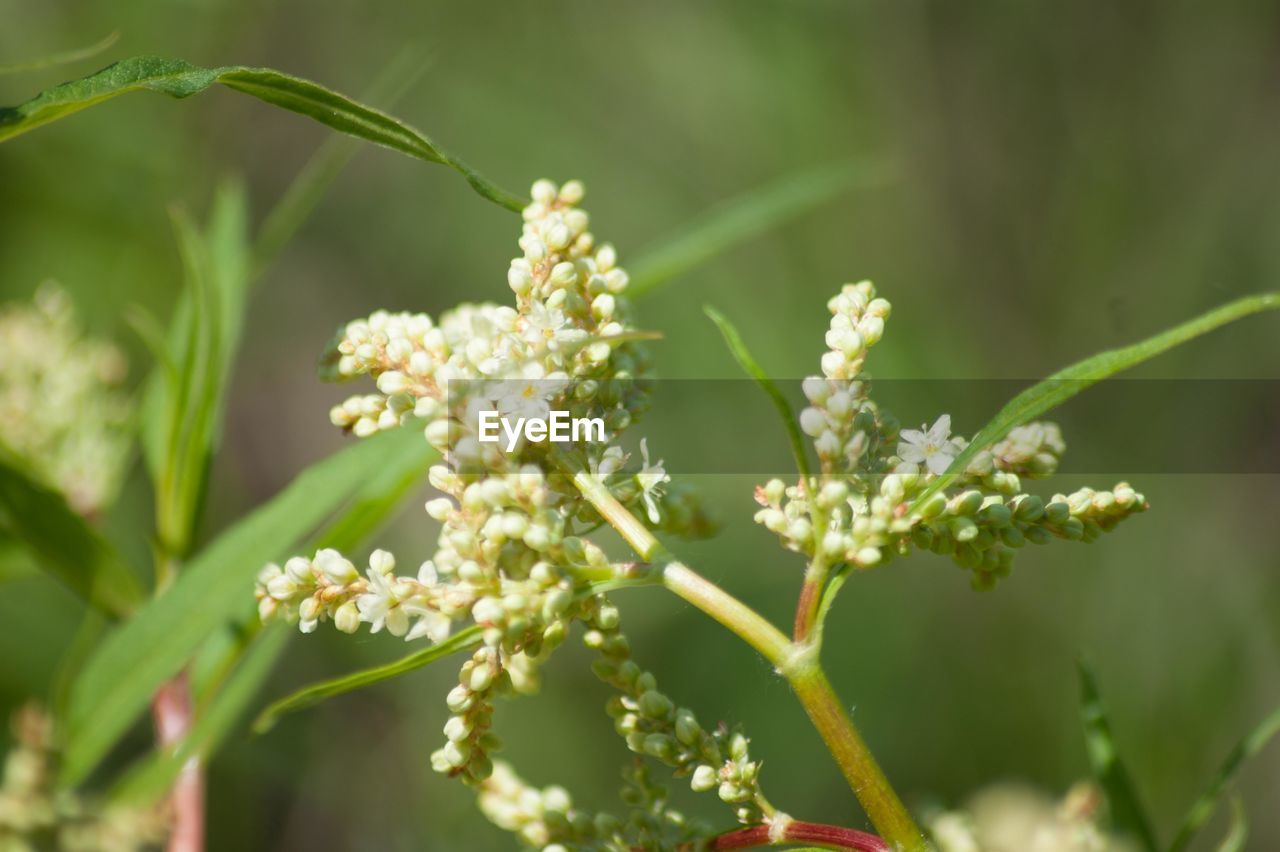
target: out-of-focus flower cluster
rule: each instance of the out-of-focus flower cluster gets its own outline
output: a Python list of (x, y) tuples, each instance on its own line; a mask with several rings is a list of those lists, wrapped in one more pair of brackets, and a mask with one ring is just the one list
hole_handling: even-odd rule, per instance
[(58, 789), (55, 783), (52, 724), (45, 713), (33, 704), (18, 711), (13, 720), (14, 744), (5, 761), (3, 781), (0, 785), (0, 849), (4, 852), (33, 852), (45, 849), (57, 849), (63, 852), (137, 852), (160, 848), (168, 832), (168, 815), (163, 809), (120, 806), (101, 806), (83, 799), (72, 791)]
[(1016, 785), (997, 785), (981, 791), (972, 797), (963, 809), (938, 814), (930, 822), (930, 831), (940, 852), (1136, 852), (1137, 847), (1131, 843), (1108, 835), (1097, 825), (1103, 800), (1100, 792), (1088, 783), (1077, 785), (1058, 802), (1034, 788)]
[[(482, 642), (460, 669), (458, 685), (448, 694), (444, 744), (429, 757), (433, 768), (480, 787), (485, 813), (532, 845), (627, 849), (684, 824), (655, 794), (639, 797), (627, 821), (577, 815), (559, 789), (532, 790), (491, 757), (502, 745), (490, 726), (497, 696), (535, 691), (540, 668), (577, 622), (585, 626), (584, 642), (601, 654), (595, 673), (619, 692), (607, 709), (632, 751), (663, 761), (698, 790), (715, 789), (743, 820), (757, 819), (763, 806), (745, 737), (721, 729), (710, 733), (657, 689), (654, 676), (633, 663), (614, 608), (596, 586), (630, 576), (636, 567), (614, 564), (588, 536), (603, 520), (572, 483), (573, 472), (592, 475), (653, 528), (688, 537), (703, 534), (711, 527), (694, 492), (675, 486), (644, 440), (629, 454), (617, 441), (646, 407), (645, 376), (649, 365), (625, 299), (628, 278), (611, 246), (596, 243), (579, 203), (582, 185), (535, 183), (519, 243), (522, 253), (507, 270), (516, 305), (464, 305), (433, 320), (424, 314), (378, 312), (343, 328), (329, 362), (338, 378), (371, 377), (378, 392), (350, 397), (330, 413), (334, 424), (361, 437), (417, 421), (444, 459), (430, 470), (430, 483), (445, 495), (428, 501), (425, 511), (442, 526), (435, 552), (412, 574), (398, 574), (392, 554), (376, 550), (363, 574), (343, 555), (330, 549), (263, 569), (256, 592), (262, 619), (286, 618), (308, 633), (327, 620), (349, 634), (364, 624), (409, 639), (443, 640), (468, 620), (482, 628)], [(573, 448), (522, 440), (514, 450), (478, 440), (477, 411), (496, 410), (507, 416), (544, 416), (553, 409), (604, 420), (607, 440)]]
[(830, 348), (821, 358), (822, 376), (805, 379), (803, 388), (810, 405), (799, 414), (800, 429), (813, 438), (821, 468), (814, 480), (789, 486), (778, 478), (756, 489), (756, 521), (779, 536), (785, 546), (823, 564), (869, 568), (919, 548), (946, 555), (971, 573), (973, 587), (987, 590), (1010, 571), (1016, 551), (1027, 543), (1042, 544), (1055, 538), (1088, 542), (1146, 506), (1145, 497), (1123, 482), (1104, 492), (1087, 488), (1045, 499), (1022, 491), (1022, 481), (1054, 473), (1066, 445), (1056, 424), (1032, 423), (1012, 429), (1004, 439), (974, 456), (951, 484), (919, 501), (969, 443), (950, 434), (949, 415), (920, 430), (899, 429), (897, 421), (869, 398), (870, 385), (862, 375), (867, 349), (881, 339), (890, 307), (869, 282), (846, 285), (827, 305), (833, 316), (825, 341)]
[(610, 850), (669, 850), (708, 836), (705, 826), (687, 821), (683, 815), (667, 806), (668, 790), (653, 781), (644, 763), (638, 761), (624, 770), (621, 797), (632, 809), (626, 823), (604, 813), (592, 815), (575, 807), (569, 794), (563, 787), (553, 786), (540, 789), (527, 784), (503, 761), (496, 762), (493, 774), (481, 784), (479, 807), (495, 825), (515, 833), (528, 846), (550, 852)]
[(39, 287), (31, 304), (13, 304), (0, 311), (0, 399), (0, 443), (19, 456), (47, 485), (62, 492), (75, 510), (89, 516), (105, 506), (115, 496), (121, 480), (129, 442), (126, 426), (131, 416), (132, 404), (121, 387), (126, 375), (125, 357), (114, 345), (86, 336), (78, 323), (69, 296), (51, 281)]

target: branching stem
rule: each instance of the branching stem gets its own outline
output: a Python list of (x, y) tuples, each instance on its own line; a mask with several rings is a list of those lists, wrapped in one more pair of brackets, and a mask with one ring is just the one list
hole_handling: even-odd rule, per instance
[[(913, 852), (925, 852), (927, 846), (924, 837), (889, 782), (828, 681), (818, 659), (817, 648), (809, 641), (793, 642), (756, 611), (671, 556), (653, 534), (632, 512), (622, 505), (597, 476), (586, 471), (570, 473), (576, 487), (644, 561), (661, 566), (663, 583), (668, 589), (714, 618), (758, 651), (787, 679), (875, 828), (888, 844), (876, 848)], [(815, 593), (813, 609), (816, 614), (821, 595)], [(743, 846), (725, 846), (712, 848), (747, 848)]]

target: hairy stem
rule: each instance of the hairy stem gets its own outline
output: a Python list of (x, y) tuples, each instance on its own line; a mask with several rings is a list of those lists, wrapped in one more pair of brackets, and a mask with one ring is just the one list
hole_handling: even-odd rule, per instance
[(818, 660), (816, 646), (809, 641), (792, 642), (771, 623), (741, 601), (670, 556), (650, 530), (623, 505), (595, 475), (585, 472), (572, 473), (574, 485), (645, 561), (662, 564), (663, 585), (716, 620), (756, 649), (787, 679), (874, 826), (888, 843), (887, 849), (905, 852), (923, 852), (928, 848), (923, 836), (890, 784), (828, 682)]

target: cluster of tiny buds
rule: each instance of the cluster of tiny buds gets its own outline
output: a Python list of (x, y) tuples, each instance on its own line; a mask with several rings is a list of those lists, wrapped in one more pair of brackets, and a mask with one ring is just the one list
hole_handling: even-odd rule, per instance
[(894, 431), (894, 424), (882, 421), (879, 409), (867, 399), (868, 385), (857, 380), (862, 372), (868, 348), (880, 341), (891, 307), (885, 299), (876, 297), (874, 286), (867, 281), (847, 285), (827, 305), (833, 315), (826, 338), (829, 349), (821, 359), (823, 376), (806, 378), (801, 386), (810, 405), (801, 411), (799, 421), (802, 431), (814, 439), (815, 447), (824, 471), (852, 471), (879, 439)]
[(480, 784), (479, 805), (483, 813), (497, 826), (515, 834), (523, 844), (543, 852), (631, 852), (637, 849), (677, 849), (707, 834), (706, 827), (687, 821), (683, 815), (667, 806), (668, 790), (653, 782), (642, 761), (624, 769), (621, 799), (632, 809), (626, 822), (608, 813), (590, 814), (575, 806), (568, 791), (557, 785), (538, 788), (522, 780), (506, 762), (496, 760), (491, 776)]
[(86, 336), (78, 323), (70, 296), (59, 286), (49, 281), (37, 289), (32, 304), (7, 305), (0, 312), (0, 402), (1, 444), (20, 457), (45, 484), (61, 492), (76, 511), (90, 517), (106, 507), (118, 492), (128, 458), (130, 421), (133, 405), (123, 386), (128, 368), (123, 354), (115, 345)]
[(87, 799), (76, 792), (59, 788), (53, 750), (55, 733), (51, 717), (40, 707), (28, 705), (18, 710), (11, 722), (16, 741), (6, 756), (0, 788), (0, 850), (7, 852), (34, 852), (53, 848), (65, 852), (139, 852), (158, 848), (169, 832), (171, 820), (167, 806), (141, 807), (121, 803), (107, 804)]
[(282, 567), (272, 562), (259, 573), (256, 590), (260, 617), (264, 622), (279, 617), (297, 623), (303, 633), (312, 633), (320, 622), (332, 620), (336, 628), (345, 633), (355, 633), (361, 623), (368, 623), (374, 633), (385, 628), (390, 634), (410, 640), (425, 636), (439, 643), (449, 635), (451, 622), (465, 613), (475, 598), (469, 590), (455, 584), (441, 584), (434, 563), (427, 561), (413, 578), (395, 575), (395, 557), (385, 549), (372, 552), (365, 577), (361, 576), (352, 562), (333, 549), (320, 549), (312, 559), (293, 557)]
[[(851, 477), (826, 476), (818, 487), (816, 498), (812, 499), (803, 483), (788, 487), (782, 480), (775, 479), (756, 489), (755, 499), (762, 507), (755, 515), (755, 520), (780, 537), (787, 548), (813, 558), (816, 554), (829, 561), (842, 562), (861, 568), (872, 568), (901, 550), (901, 543), (911, 531), (913, 521), (902, 510), (907, 487), (914, 487), (921, 477), (912, 473), (879, 476), (879, 490), (869, 495), (860, 490), (866, 484)], [(821, 530), (814, 525), (814, 516), (821, 518)]]
[(822, 356), (821, 363), (824, 376), (830, 379), (847, 381), (855, 379), (861, 374), (868, 348), (876, 344), (883, 335), (885, 322), (891, 309), (889, 302), (877, 296), (872, 282), (863, 281), (856, 284), (846, 284), (839, 293), (830, 300), (827, 306), (833, 316), (825, 338), (829, 350)]
[(900, 429), (893, 417), (870, 401), (868, 382), (860, 379), (867, 348), (880, 339), (890, 307), (868, 282), (846, 286), (828, 304), (833, 316), (822, 361), (824, 377), (806, 378), (803, 389), (811, 404), (799, 416), (800, 429), (813, 438), (822, 464), (820, 474), (790, 487), (775, 479), (756, 489), (756, 521), (780, 537), (784, 546), (822, 564), (871, 568), (916, 547), (947, 555), (972, 573), (972, 585), (987, 590), (1011, 570), (1016, 549), (1028, 542), (1044, 543), (1054, 538), (1089, 541), (1147, 506), (1144, 498), (1125, 482), (1108, 491), (1082, 490), (1045, 501), (1022, 491), (1021, 478), (1039, 478), (1055, 472), (1066, 446), (1056, 424), (1037, 422), (1014, 427), (1002, 440), (974, 455), (945, 490), (930, 489), (969, 445), (964, 438), (951, 436), (951, 418), (945, 414), (921, 429)]
[(629, 642), (619, 629), (619, 612), (606, 598), (598, 597), (587, 615), (591, 628), (584, 635), (584, 643), (601, 654), (592, 667), (596, 675), (619, 692), (605, 706), (619, 734), (633, 752), (655, 758), (676, 770), (677, 775), (688, 775), (693, 791), (715, 790), (721, 800), (734, 806), (738, 819), (745, 824), (760, 821), (764, 800), (758, 784), (759, 763), (750, 759), (747, 739), (742, 733), (720, 729), (713, 733), (703, 729), (691, 709), (676, 706), (672, 700), (658, 689), (654, 675), (641, 669), (631, 658)]

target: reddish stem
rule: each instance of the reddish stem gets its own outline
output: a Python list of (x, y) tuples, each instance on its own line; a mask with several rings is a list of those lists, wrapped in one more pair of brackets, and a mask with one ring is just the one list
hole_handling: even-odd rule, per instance
[(726, 832), (712, 839), (706, 848), (710, 850), (744, 849), (774, 845), (780, 841), (792, 841), (816, 844), (826, 848), (859, 852), (889, 852), (890, 848), (879, 836), (853, 829), (830, 825), (797, 821), (792, 821), (787, 824), (779, 837), (771, 837), (771, 826), (763, 824)]
[(797, 643), (803, 642), (807, 639), (816, 617), (819, 606), (819, 594), (821, 589), (819, 584), (806, 579), (803, 584), (797, 604), (793, 634), (793, 641)]
[[(204, 845), (204, 785), (202, 771), (197, 758), (193, 756), (183, 767), (170, 792), (170, 805), (174, 822), (166, 852), (202, 852)], [(186, 735), (192, 723), (193, 710), (190, 690), (186, 674), (181, 673), (157, 689), (152, 701), (152, 716), (158, 742), (162, 748), (176, 746)]]

